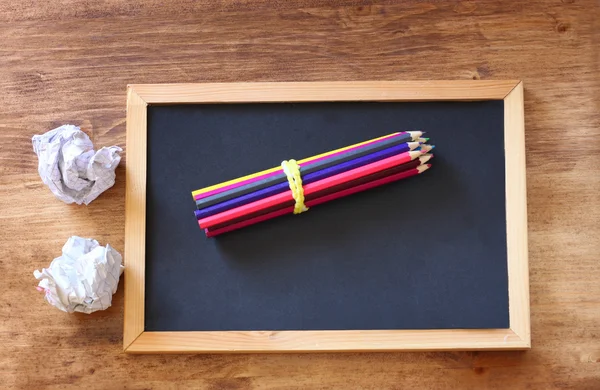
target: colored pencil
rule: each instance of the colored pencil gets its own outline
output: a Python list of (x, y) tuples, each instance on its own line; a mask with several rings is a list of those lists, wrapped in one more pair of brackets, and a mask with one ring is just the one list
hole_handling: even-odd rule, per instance
[[(303, 185), (309, 184), (340, 173), (405, 152), (415, 149), (420, 143), (405, 143), (394, 146), (369, 154), (332, 166), (309, 173), (302, 176)], [(284, 174), (283, 177), (277, 184), (266, 187), (213, 205), (196, 210), (196, 215), (197, 219), (201, 219), (237, 207), (283, 192), (289, 189), (287, 178)], [(203, 199), (196, 202), (203, 201)]]
[[(222, 192), (251, 182), (256, 181), (275, 174), (282, 172), (281, 167), (275, 167), (270, 169), (218, 184), (191, 192), (195, 200)], [(316, 162), (334, 155), (351, 150), (392, 137), (404, 137), (405, 142), (412, 141), (421, 137), (425, 133), (420, 131), (415, 131), (411, 132), (407, 132), (395, 133), (359, 143), (332, 151), (324, 153), (298, 161), (299, 165), (303, 166), (311, 162)]]
[[(411, 161), (422, 155), (422, 152), (407, 152), (357, 168), (318, 181), (304, 186), (304, 192), (305, 196), (317, 191), (349, 181)], [(259, 211), (274, 205), (283, 203), (291, 197), (291, 191), (290, 190), (229, 210), (199, 220), (200, 228), (207, 228), (239, 217), (248, 214)]]
[[(434, 155), (426, 154), (410, 162), (403, 164), (381, 171), (346, 182), (335, 186), (329, 187), (323, 190), (310, 194), (305, 197), (305, 201), (307, 202), (323, 196), (350, 188), (356, 186), (388, 176), (418, 167), (418, 166), (428, 162)], [(264, 209), (259, 212), (245, 215), (227, 222), (216, 225), (210, 228), (209, 230), (219, 229), (228, 225), (240, 222), (247, 219), (253, 218), (257, 216), (269, 213), (285, 208), (293, 207), (295, 201), (290, 197), (289, 201)]]
[[(370, 156), (377, 152), (390, 149), (395, 146), (397, 151), (395, 154), (416, 149), (422, 144), (418, 142), (404, 142), (401, 137), (392, 137), (387, 139), (333, 156), (316, 162), (312, 162), (299, 168), (304, 181), (307, 184), (311, 182), (309, 178), (311, 173), (323, 170), (340, 164), (366, 156)], [(203, 217), (232, 208), (222, 203), (253, 193), (263, 189), (270, 188), (278, 184), (284, 184), (283, 191), (287, 186), (287, 176), (282, 172), (269, 177), (259, 180), (213, 195), (196, 200), (198, 210), (205, 209), (215, 205), (220, 206), (213, 209), (218, 211), (208, 211), (202, 214)], [(248, 203), (247, 201), (242, 201), (233, 207)], [(277, 193), (276, 191), (270, 194)]]
[[(376, 180), (327, 195), (315, 199), (307, 202), (307, 207), (313, 207), (332, 200), (347, 196), (386, 184), (420, 174), (428, 169), (432, 165), (426, 164), (412, 169)], [(293, 205), (292, 207), (281, 209), (271, 213), (265, 214), (234, 224), (216, 230), (205, 229), (206, 237), (212, 237), (261, 222), (293, 212)]]

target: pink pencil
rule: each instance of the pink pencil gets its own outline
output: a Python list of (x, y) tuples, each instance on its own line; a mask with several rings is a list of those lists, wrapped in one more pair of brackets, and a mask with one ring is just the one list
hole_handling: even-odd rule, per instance
[[(312, 207), (333, 200), (347, 196), (373, 188), (396, 181), (417, 175), (429, 169), (432, 164), (425, 164), (413, 169), (402, 172), (350, 188), (305, 202), (307, 207)], [(291, 214), (295, 207), (288, 207), (229, 225), (222, 228), (213, 230), (205, 229), (206, 237), (212, 237), (248, 226), (287, 214)]]

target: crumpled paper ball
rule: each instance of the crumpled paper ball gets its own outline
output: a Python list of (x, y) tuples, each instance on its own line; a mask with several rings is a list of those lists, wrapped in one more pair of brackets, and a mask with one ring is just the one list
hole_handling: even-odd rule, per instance
[(89, 314), (95, 311), (103, 310), (111, 306), (112, 296), (117, 290), (120, 275), (123, 271), (122, 256), (108, 244), (104, 248), (95, 240), (72, 236), (62, 248), (62, 256), (54, 259), (48, 268), (34, 271), (35, 278), (39, 280), (38, 290), (45, 292), (45, 299), (52, 305), (65, 312), (80, 312)]
[(57, 197), (66, 203), (89, 204), (103, 192), (114, 185), (116, 175), (115, 170), (119, 163), (121, 158), (119, 154), (122, 150), (119, 146), (104, 147), (95, 152), (90, 138), (75, 125), (63, 125), (42, 135), (36, 135), (32, 138), (33, 148), (39, 159), (38, 170), (43, 181)]

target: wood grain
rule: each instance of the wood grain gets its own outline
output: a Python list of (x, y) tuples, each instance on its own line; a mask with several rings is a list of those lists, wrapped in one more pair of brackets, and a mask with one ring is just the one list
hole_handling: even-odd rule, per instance
[(146, 184), (147, 156), (147, 103), (129, 86), (127, 98), (127, 128), (128, 162), (126, 168), (125, 228), (124, 279), (125, 296), (129, 298), (124, 300), (124, 327), (123, 344), (125, 349), (144, 331), (145, 254), (146, 242), (145, 232), (146, 224)]
[(529, 277), (528, 256), (527, 215), (526, 173), (523, 84), (520, 81), (504, 100), (504, 120), (505, 132), (504, 136), (505, 154), (507, 249), (509, 289), (509, 307), (510, 327), (528, 347), (531, 343), (530, 326)]
[[(363, 0), (218, 1), (60, 0), (55, 2), (7, 0), (0, 2), (0, 181), (0, 367), (1, 387), (24, 389), (176, 389), (193, 388), (226, 389), (249, 388), (307, 389), (311, 388), (378, 389), (392, 388), (481, 389), (600, 389), (600, 268), (598, 264), (600, 222), (600, 87), (599, 6), (596, 0), (468, 1), (382, 1), (378, 6)], [(61, 204), (40, 181), (30, 137), (65, 123), (81, 125), (97, 146), (125, 145), (126, 91), (127, 84), (257, 81), (420, 80), (430, 79), (522, 79), (524, 87), (532, 350), (525, 352), (472, 352), (275, 355), (127, 355), (122, 353), (123, 291), (121, 284), (110, 309), (91, 315), (67, 315), (46, 304), (36, 290), (32, 271), (47, 266), (70, 235), (90, 236), (124, 251), (125, 160), (118, 169), (116, 185), (87, 207)]]
[(299, 82), (281, 83), (273, 82), (251, 83), (217, 83), (195, 84), (141, 84), (132, 86), (145, 102), (149, 103), (167, 104), (176, 103), (231, 103), (254, 102), (288, 102), (339, 101), (376, 101), (477, 100), (504, 99), (518, 81), (507, 80), (434, 80), (412, 81), (353, 81), (352, 83), (335, 81), (327, 82)]
[(144, 332), (128, 347), (127, 352), (134, 353), (171, 353), (204, 352), (227, 353), (241, 352), (248, 353), (282, 352), (286, 353), (301, 352), (345, 352), (366, 351), (377, 352), (398, 350), (409, 351), (481, 350), (522, 349), (527, 348), (529, 343), (509, 329), (496, 329), (474, 330), (453, 329), (451, 330), (364, 330), (342, 331), (226, 331), (204, 332)]

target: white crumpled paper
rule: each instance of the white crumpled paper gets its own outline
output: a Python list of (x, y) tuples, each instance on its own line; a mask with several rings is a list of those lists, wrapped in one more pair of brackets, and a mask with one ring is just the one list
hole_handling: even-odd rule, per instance
[(34, 150), (39, 159), (38, 170), (43, 181), (57, 197), (66, 203), (89, 204), (103, 192), (114, 185), (115, 179), (115, 170), (119, 163), (121, 158), (119, 154), (122, 150), (119, 146), (103, 147), (95, 153), (90, 138), (75, 125), (63, 125), (42, 135), (35, 135), (32, 139)]
[(72, 236), (62, 248), (62, 256), (54, 259), (48, 268), (34, 271), (34, 275), (39, 281), (38, 290), (45, 292), (45, 299), (52, 305), (66, 312), (81, 312), (89, 314), (95, 311), (103, 310), (111, 306), (112, 296), (117, 290), (119, 278), (123, 270), (122, 257), (117, 251), (108, 244), (104, 248), (95, 240)]

